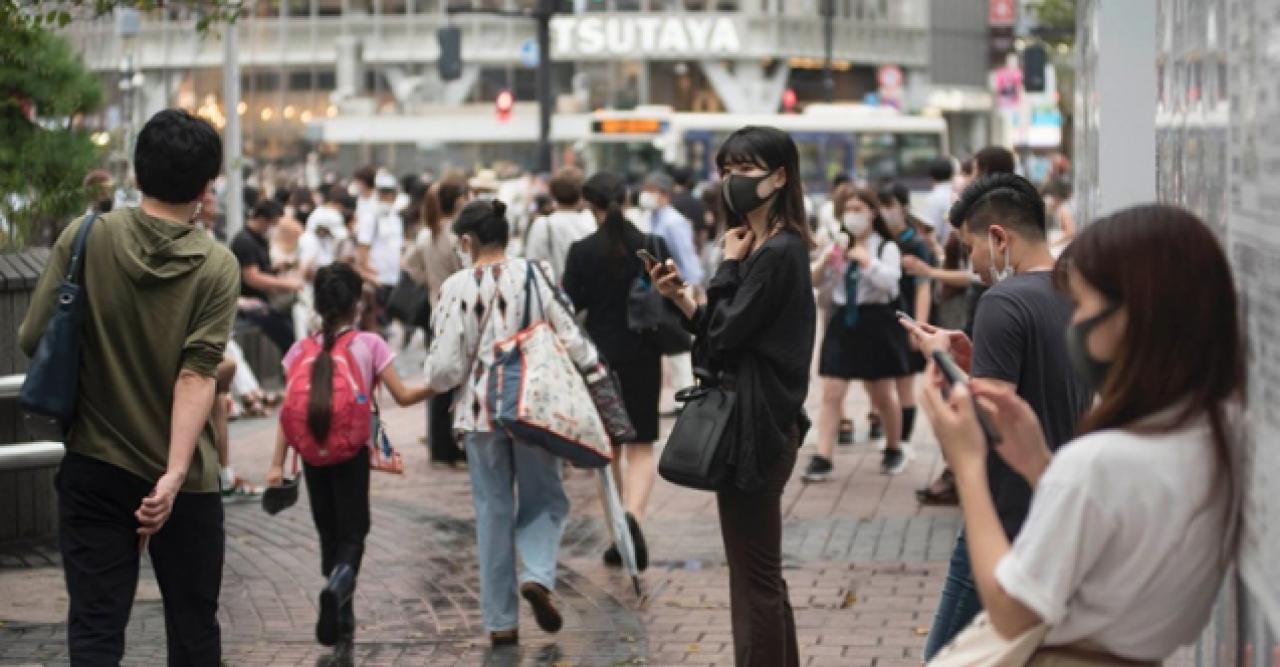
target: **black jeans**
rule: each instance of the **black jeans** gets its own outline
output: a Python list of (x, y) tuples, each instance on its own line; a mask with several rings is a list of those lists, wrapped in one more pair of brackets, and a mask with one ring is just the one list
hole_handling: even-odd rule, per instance
[(794, 435), (767, 473), (765, 489), (749, 492), (734, 488), (716, 493), (723, 540), (730, 573), (731, 621), (736, 666), (741, 667), (795, 667), (800, 665), (794, 618), (782, 572), (781, 544), (782, 534), (781, 495), (797, 460), (798, 438)]
[(456, 390), (430, 398), (427, 405), (428, 443), (432, 462), (447, 463), (452, 464), (466, 459), (465, 454), (458, 442), (453, 429), (451, 409)]
[(286, 354), (295, 341), (294, 325), (291, 315), (267, 309), (265, 310), (244, 310), (239, 312), (240, 319), (254, 325), (277, 347), (282, 356)]
[[(370, 481), (370, 461), (368, 448), (364, 448), (352, 460), (328, 466), (304, 465), (304, 474), (313, 518), (319, 537), (321, 553), (321, 572), (327, 578), (338, 564), (349, 564), (358, 574), (370, 525), (369, 487)], [(354, 633), (354, 612), (352, 603), (348, 603), (342, 610), (343, 634), (350, 635)]]
[[(110, 463), (68, 452), (56, 476), (59, 512), (59, 542), (70, 603), (68, 617), (68, 645), (72, 665), (118, 665), (124, 653), (126, 628), (136, 592), (140, 559), (138, 525), (133, 514), (154, 485)], [(169, 521), (149, 540), (149, 553), (163, 601), (169, 665), (220, 665), (220, 627), (216, 617), (221, 584), (225, 542), (222, 502), (219, 493), (178, 493)]]

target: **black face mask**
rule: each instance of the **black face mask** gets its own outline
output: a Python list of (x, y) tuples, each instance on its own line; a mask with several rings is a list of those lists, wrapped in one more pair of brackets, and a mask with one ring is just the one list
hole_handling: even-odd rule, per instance
[(749, 176), (734, 174), (725, 177), (722, 186), (722, 197), (729, 211), (738, 219), (737, 224), (745, 224), (746, 215), (773, 199), (777, 192), (777, 188), (766, 197), (762, 198), (757, 194), (757, 188), (760, 183), (771, 176), (772, 172), (759, 176)]
[(105, 213), (109, 212), (113, 209), (114, 201), (108, 198), (98, 201), (95, 206), (96, 210), (100, 213)]
[(1102, 361), (1095, 358), (1089, 353), (1087, 342), (1089, 334), (1104, 321), (1118, 310), (1120, 306), (1112, 304), (1098, 314), (1069, 326), (1067, 330), (1066, 341), (1068, 358), (1075, 373), (1089, 385), (1090, 390), (1096, 392), (1101, 389), (1112, 366), (1111, 362)]

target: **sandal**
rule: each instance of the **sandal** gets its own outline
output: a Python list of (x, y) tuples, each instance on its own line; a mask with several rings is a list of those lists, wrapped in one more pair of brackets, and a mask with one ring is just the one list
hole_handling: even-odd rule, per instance
[(258, 399), (248, 403), (243, 410), (243, 417), (248, 418), (261, 418), (270, 416), (270, 411), (263, 403), (262, 399)]
[(953, 471), (946, 469), (938, 479), (928, 487), (915, 491), (919, 504), (929, 506), (952, 506), (960, 504)]

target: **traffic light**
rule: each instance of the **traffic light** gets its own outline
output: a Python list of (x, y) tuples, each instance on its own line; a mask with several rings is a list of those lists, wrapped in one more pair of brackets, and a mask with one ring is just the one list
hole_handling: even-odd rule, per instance
[(1045, 92), (1046, 80), (1045, 71), (1047, 56), (1045, 48), (1038, 44), (1033, 44), (1026, 47), (1023, 51), (1023, 84), (1025, 92), (1036, 93)]
[(792, 88), (786, 88), (782, 97), (782, 106), (785, 113), (795, 113), (798, 99), (795, 90)]
[(495, 100), (495, 107), (497, 118), (500, 122), (506, 122), (510, 119), (513, 106), (514, 106), (514, 97), (511, 91), (503, 89), (497, 96)]
[(452, 81), (461, 77), (462, 73), (461, 44), (461, 29), (452, 25), (442, 27), (437, 30), (439, 49), (438, 70), (440, 78), (445, 81)]

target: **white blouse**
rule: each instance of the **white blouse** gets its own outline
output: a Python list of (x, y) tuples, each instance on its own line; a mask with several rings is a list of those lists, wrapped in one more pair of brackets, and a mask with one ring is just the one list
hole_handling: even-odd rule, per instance
[[(434, 338), (425, 363), (425, 375), (430, 388), (441, 393), (457, 388), (453, 408), (455, 432), (489, 432), (491, 427), (486, 398), (489, 369), (494, 360), (493, 345), (521, 331), (525, 310), (525, 287), (529, 262), (523, 259), (509, 259), (501, 263), (478, 266), (455, 273), (442, 284), (440, 301), (433, 313)], [(598, 364), (598, 356), (594, 347), (582, 334), (570, 311), (555, 299), (558, 288), (551, 286), (535, 268), (534, 274), (537, 290), (530, 302), (532, 310), (531, 323), (543, 318), (553, 326), (578, 369), (589, 370)], [(540, 262), (547, 276), (552, 275), (547, 262)]]

